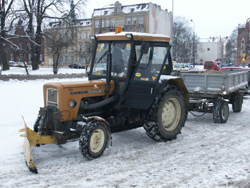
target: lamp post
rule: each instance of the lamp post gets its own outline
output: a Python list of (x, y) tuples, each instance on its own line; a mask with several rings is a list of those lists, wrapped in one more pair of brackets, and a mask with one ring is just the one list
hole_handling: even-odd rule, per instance
[(171, 36), (172, 34), (171, 38), (173, 44), (173, 40), (174, 30), (173, 28), (174, 24), (174, 0), (172, 0), (172, 29), (171, 33), (172, 31)]
[(192, 19), (190, 20), (193, 24), (193, 39), (192, 52), (192, 62), (194, 68), (195, 66), (195, 25), (193, 20)]

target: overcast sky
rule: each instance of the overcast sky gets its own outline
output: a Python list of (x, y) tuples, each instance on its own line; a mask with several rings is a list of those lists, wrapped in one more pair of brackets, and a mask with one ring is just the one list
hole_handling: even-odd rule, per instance
[[(173, 11), (175, 16), (181, 16), (185, 17), (189, 20), (193, 19), (195, 32), (200, 38), (218, 37), (221, 36), (221, 37), (230, 36), (233, 30), (240, 24), (244, 24), (249, 17), (250, 19), (250, 0), (174, 0), (174, 7)], [(116, 2), (116, 0), (89, 0), (87, 7), (86, 14), (87, 17), (91, 17), (94, 8), (101, 8), (107, 5), (112, 4)], [(160, 5), (162, 9), (167, 9), (172, 12), (172, 0), (152, 0), (151, 2)], [(118, 0), (123, 5), (128, 5), (142, 3), (147, 3), (151, 1), (144, 0)], [(190, 25), (193, 29), (193, 24), (191, 21)]]

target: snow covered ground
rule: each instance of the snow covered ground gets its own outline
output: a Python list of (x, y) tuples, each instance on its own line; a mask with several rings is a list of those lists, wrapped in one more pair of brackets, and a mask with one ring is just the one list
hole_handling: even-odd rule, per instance
[[(33, 71), (31, 66), (29, 66), (28, 69), (29, 74), (32, 75), (46, 75), (53, 74), (53, 69), (50, 67), (41, 67), (40, 69)], [(9, 74), (16, 75), (26, 75), (26, 73), (25, 68), (14, 67), (10, 67), (10, 70), (4, 71), (2, 71), (2, 75), (11, 75)], [(78, 74), (76, 73), (82, 74), (80, 73), (85, 73), (85, 69), (72, 69), (63, 67), (59, 67), (58, 72), (58, 74), (71, 74), (73, 73)]]
[[(196, 117), (190, 114), (185, 125), (177, 139), (171, 142), (161, 143), (155, 142), (146, 135), (144, 129), (142, 128), (112, 134), (113, 139), (111, 148), (106, 149), (103, 156), (95, 160), (90, 161), (82, 157), (78, 148), (78, 141), (70, 142), (62, 146), (54, 145), (44, 145), (33, 149), (33, 156), (39, 172), (37, 175), (30, 173), (24, 162), (23, 149), (23, 138), (19, 137), (18, 130), (24, 127), (21, 116), (23, 116), (30, 127), (32, 127), (39, 111), (39, 107), (43, 106), (42, 85), (47, 82), (53, 82), (62, 81), (62, 79), (54, 79), (52, 80), (43, 80), (23, 81), (11, 80), (7, 82), (0, 80), (0, 96), (1, 100), (0, 111), (0, 153), (0, 187), (7, 187), (11, 188), (16, 187), (31, 188), (50, 187), (54, 188), (61, 187), (67, 188), (78, 187), (90, 188), (99, 187), (108, 187), (125, 188), (129, 187), (184, 188), (222, 188), (226, 187), (233, 188), (250, 188), (250, 182), (250, 96), (245, 96), (243, 106), (242, 112), (238, 113), (233, 113), (231, 109), (229, 118), (227, 124), (217, 124), (213, 123), (212, 114), (207, 114), (201, 117)], [(72, 80), (82, 80), (79, 78)], [(63, 79), (65, 81), (73, 79)]]

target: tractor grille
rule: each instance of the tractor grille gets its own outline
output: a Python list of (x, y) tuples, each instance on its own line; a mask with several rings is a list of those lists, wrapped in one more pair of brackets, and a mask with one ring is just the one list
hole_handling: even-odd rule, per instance
[(47, 91), (47, 106), (53, 106), (58, 107), (58, 93), (57, 89), (52, 88), (48, 88)]

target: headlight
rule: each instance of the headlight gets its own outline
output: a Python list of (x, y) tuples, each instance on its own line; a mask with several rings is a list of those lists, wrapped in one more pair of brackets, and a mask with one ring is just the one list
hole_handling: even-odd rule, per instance
[(72, 109), (73, 108), (76, 106), (77, 102), (74, 100), (70, 100), (69, 105)]
[(58, 107), (58, 90), (53, 88), (48, 88), (47, 91), (47, 105), (49, 106), (53, 106)]

